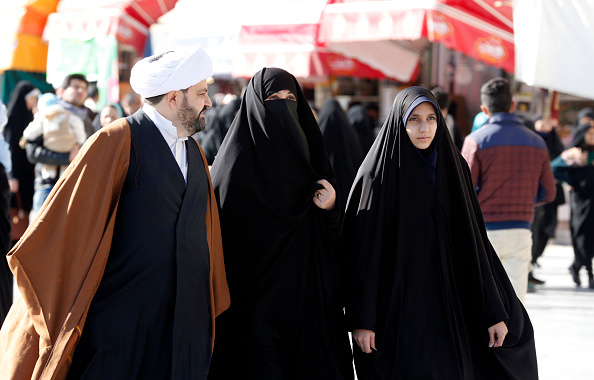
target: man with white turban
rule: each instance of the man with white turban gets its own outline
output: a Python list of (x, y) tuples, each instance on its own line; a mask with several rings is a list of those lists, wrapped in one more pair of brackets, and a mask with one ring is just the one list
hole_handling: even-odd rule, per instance
[(192, 136), (204, 128), (204, 112), (211, 104), (207, 91), (207, 79), (212, 73), (211, 60), (201, 48), (169, 52), (141, 60), (132, 68), (131, 83), (133, 90), (145, 98), (145, 105), (133, 115), (116, 121), (98, 131), (86, 143), (52, 191), (36, 219), (7, 257), (22, 296), (13, 306), (0, 333), (0, 379), (42, 378), (70, 379), (206, 379), (215, 337), (215, 317), (228, 308), (230, 302), (225, 273), (217, 205), (203, 152)]

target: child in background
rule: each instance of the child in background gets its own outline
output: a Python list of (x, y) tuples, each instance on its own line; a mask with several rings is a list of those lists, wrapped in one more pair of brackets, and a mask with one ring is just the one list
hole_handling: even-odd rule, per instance
[[(71, 113), (58, 103), (57, 97), (54, 94), (48, 93), (39, 96), (38, 105), (39, 112), (35, 114), (34, 119), (23, 132), (24, 139), (28, 141), (33, 141), (43, 136), (43, 145), (45, 148), (58, 153), (69, 153), (77, 144), (80, 146), (84, 143), (87, 137), (84, 128), (83, 120), (79, 117)], [(59, 166), (46, 164), (41, 164), (41, 173), (43, 180), (53, 180), (62, 175), (67, 166), (63, 165)]]

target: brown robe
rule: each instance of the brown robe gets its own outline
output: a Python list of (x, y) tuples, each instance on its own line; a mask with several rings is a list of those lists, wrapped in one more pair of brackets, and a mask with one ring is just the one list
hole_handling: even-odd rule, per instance
[[(133, 139), (126, 119), (119, 119), (90, 137), (64, 175), (54, 187), (36, 219), (8, 255), (8, 261), (22, 296), (12, 307), (0, 332), (0, 379), (65, 379), (68, 372), (74, 350), (82, 332), (90, 304), (102, 278), (110, 250), (120, 193), (127, 173)], [(200, 150), (209, 180), (209, 205), (206, 216), (207, 238), (210, 254), (210, 301), (213, 347), (215, 335), (215, 318), (229, 307), (230, 301), (224, 265), (218, 210), (204, 153)]]

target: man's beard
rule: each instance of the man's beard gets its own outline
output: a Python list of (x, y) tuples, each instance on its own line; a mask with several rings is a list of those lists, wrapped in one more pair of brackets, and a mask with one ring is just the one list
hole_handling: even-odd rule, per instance
[(201, 114), (206, 110), (205, 106), (200, 113), (195, 108), (188, 105), (185, 95), (184, 98), (181, 109), (178, 111), (177, 116), (183, 129), (188, 133), (188, 136), (192, 136), (192, 135), (205, 129), (206, 125), (205, 118)]

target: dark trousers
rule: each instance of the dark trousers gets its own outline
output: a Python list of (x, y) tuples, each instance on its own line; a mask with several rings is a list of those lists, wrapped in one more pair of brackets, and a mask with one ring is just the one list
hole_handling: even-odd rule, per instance
[(550, 238), (554, 237), (557, 224), (557, 205), (553, 202), (535, 208), (534, 219), (531, 227), (533, 243), (532, 248), (532, 264), (535, 264), (537, 260), (543, 253)]

